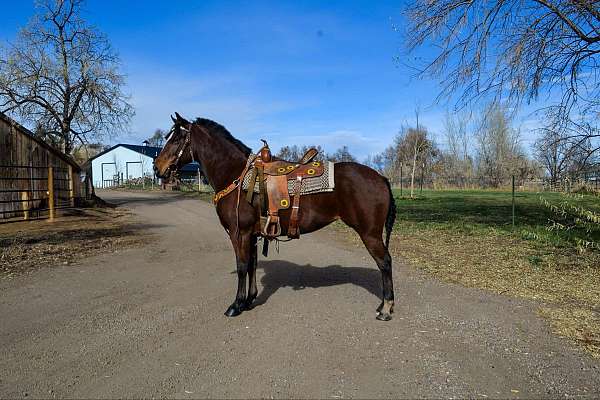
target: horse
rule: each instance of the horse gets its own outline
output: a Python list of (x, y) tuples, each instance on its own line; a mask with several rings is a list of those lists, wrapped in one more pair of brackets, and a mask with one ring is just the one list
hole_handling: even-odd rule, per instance
[[(209, 119), (199, 118), (191, 122), (177, 113), (171, 117), (173, 124), (166, 138), (166, 143), (154, 162), (154, 170), (157, 177), (167, 179), (174, 177), (182, 166), (193, 161), (199, 162), (202, 172), (215, 192), (227, 191), (233, 185), (238, 185), (215, 204), (219, 220), (227, 233), (235, 251), (238, 287), (234, 301), (225, 312), (226, 316), (233, 317), (251, 309), (258, 293), (256, 281), (257, 254), (257, 241), (261, 233), (256, 227), (261, 215), (261, 206), (256, 196), (249, 203), (243, 194), (241, 181), (247, 170), (248, 161), (252, 154), (251, 149), (237, 139), (223, 126)], [(394, 293), (392, 275), (392, 259), (389, 252), (390, 235), (396, 218), (396, 208), (389, 181), (373, 169), (355, 162), (337, 162), (334, 169), (334, 191), (302, 195), (298, 219), (298, 229), (302, 234), (316, 231), (339, 219), (358, 233), (363, 243), (380, 270), (382, 278), (382, 300), (377, 309), (377, 320), (390, 321), (394, 306)], [(286, 235), (290, 217), (290, 209), (280, 211), (281, 235)], [(248, 278), (248, 289), (246, 292), (246, 278)], [(385, 242), (382, 236), (385, 228)]]

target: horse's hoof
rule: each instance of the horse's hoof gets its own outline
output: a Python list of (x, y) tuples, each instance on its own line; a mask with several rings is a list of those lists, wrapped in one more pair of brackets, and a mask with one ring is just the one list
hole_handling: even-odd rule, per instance
[(377, 314), (376, 319), (382, 321), (389, 321), (392, 319), (391, 315), (386, 313), (381, 313), (381, 312)]
[(235, 305), (231, 305), (224, 314), (225, 316), (230, 317), (234, 317), (239, 315), (243, 312), (242, 311), (239, 307)]
[(252, 300), (248, 301), (245, 301), (243, 305), (243, 310), (246, 311), (252, 310), (254, 306)]

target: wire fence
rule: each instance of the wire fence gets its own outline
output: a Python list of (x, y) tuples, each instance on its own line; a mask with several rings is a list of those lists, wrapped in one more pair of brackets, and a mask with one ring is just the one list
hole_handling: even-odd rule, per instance
[(390, 180), (393, 187), (400, 190), (404, 196), (404, 193), (410, 194), (411, 189), (418, 193), (424, 190), (482, 190), (486, 189), (493, 190), (511, 190), (513, 179), (517, 191), (531, 191), (540, 192), (544, 191), (563, 192), (570, 192), (582, 187), (596, 191), (600, 190), (600, 174), (582, 174), (553, 180), (548, 178), (525, 178), (514, 175), (505, 177), (502, 179), (496, 179), (487, 176), (471, 177), (460, 176), (454, 177), (438, 177), (416, 176), (412, 181), (410, 176), (406, 176)]
[(77, 200), (74, 190), (72, 168), (66, 168), (38, 166), (0, 165), (0, 222), (5, 222), (14, 219), (23, 219), (54, 218), (56, 210), (74, 207)]

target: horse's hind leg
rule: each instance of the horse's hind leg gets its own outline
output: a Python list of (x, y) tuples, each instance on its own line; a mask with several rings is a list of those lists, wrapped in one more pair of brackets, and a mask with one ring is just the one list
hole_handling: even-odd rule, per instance
[(258, 259), (257, 242), (257, 237), (253, 234), (251, 242), (251, 259), (248, 265), (248, 293), (245, 304), (245, 309), (248, 310), (252, 308), (252, 303), (256, 298), (258, 293), (256, 279), (256, 272)]
[(391, 314), (393, 313), (394, 303), (394, 295), (392, 273), (392, 260), (388, 250), (385, 246), (380, 234), (366, 233), (358, 232), (365, 246), (375, 261), (382, 274), (382, 285), (383, 289), (382, 302), (377, 309), (378, 314), (376, 318), (380, 320), (387, 321), (391, 319)]

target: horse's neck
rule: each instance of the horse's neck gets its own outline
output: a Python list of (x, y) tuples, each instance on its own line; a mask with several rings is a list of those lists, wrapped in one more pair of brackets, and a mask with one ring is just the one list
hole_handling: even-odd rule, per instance
[(195, 159), (199, 161), (212, 188), (217, 192), (224, 189), (236, 179), (239, 178), (246, 165), (247, 157), (236, 146), (222, 138), (217, 138), (211, 135), (206, 137), (199, 137), (199, 135), (192, 135), (192, 151)]

